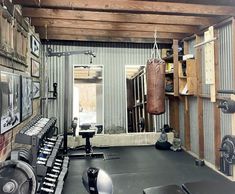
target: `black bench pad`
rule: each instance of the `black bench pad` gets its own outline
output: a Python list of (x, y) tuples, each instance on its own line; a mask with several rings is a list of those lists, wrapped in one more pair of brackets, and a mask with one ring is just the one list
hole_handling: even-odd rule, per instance
[(223, 181), (219, 182), (220, 181), (200, 181), (198, 182), (186, 183), (182, 185), (183, 189), (184, 189), (190, 194), (235, 194), (235, 183), (231, 182), (227, 182)]
[(152, 187), (144, 189), (143, 194), (186, 194), (180, 186), (176, 185), (170, 185), (166, 186)]

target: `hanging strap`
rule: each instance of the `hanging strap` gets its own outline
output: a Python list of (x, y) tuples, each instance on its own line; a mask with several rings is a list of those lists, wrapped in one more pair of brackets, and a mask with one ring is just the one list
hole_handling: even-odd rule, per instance
[(157, 41), (157, 32), (155, 29), (154, 38), (154, 44), (151, 54), (151, 58), (153, 59), (157, 59), (155, 58), (160, 59), (161, 59), (160, 53), (158, 48)]

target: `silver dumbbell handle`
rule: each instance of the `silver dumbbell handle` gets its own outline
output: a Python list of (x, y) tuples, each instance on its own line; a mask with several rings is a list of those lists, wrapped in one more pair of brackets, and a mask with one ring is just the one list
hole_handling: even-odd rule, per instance
[(53, 178), (58, 178), (58, 175), (52, 174), (50, 173), (45, 174)]
[(54, 190), (47, 188), (42, 187), (41, 190), (49, 193), (54, 193)]
[(44, 178), (44, 179), (51, 182), (56, 182), (56, 179), (51, 178), (47, 177)]
[(51, 187), (55, 187), (56, 185), (52, 183), (44, 182), (43, 181), (43, 185), (45, 185)]

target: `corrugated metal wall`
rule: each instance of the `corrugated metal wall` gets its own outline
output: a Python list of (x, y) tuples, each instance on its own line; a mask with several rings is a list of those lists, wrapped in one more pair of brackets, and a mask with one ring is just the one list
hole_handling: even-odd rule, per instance
[(219, 59), (219, 65), (220, 69), (219, 74), (220, 81), (219, 85), (219, 89), (231, 90), (235, 88), (235, 84), (232, 80), (234, 79), (234, 74), (232, 54), (232, 25), (230, 24), (228, 24), (218, 29), (219, 37), (218, 42), (219, 40), (219, 49), (218, 53)]
[(196, 154), (199, 155), (199, 144), (198, 146), (199, 138), (198, 121), (198, 113), (197, 98), (195, 97), (190, 97), (189, 99), (190, 123), (190, 135), (191, 151)]
[(221, 128), (221, 141), (222, 139), (225, 135), (231, 135), (232, 133), (232, 115), (230, 114), (226, 114), (222, 113), (222, 112), (221, 110), (220, 116), (221, 120), (220, 124)]
[[(234, 76), (233, 61), (232, 53), (233, 48), (232, 41), (232, 24), (228, 24), (218, 29), (219, 41), (219, 51), (218, 49), (219, 63), (220, 70), (219, 79), (220, 77), (219, 89), (231, 90), (235, 90), (235, 83), (231, 80), (233, 80), (235, 75)], [(221, 115), (221, 140), (225, 135), (232, 134), (232, 119), (231, 115), (225, 114), (221, 112), (220, 117)], [(222, 95), (220, 96), (224, 96), (226, 95)], [(225, 96), (229, 97), (228, 95)]]
[(193, 54), (195, 57), (196, 51), (194, 47), (194, 46), (196, 43), (196, 39), (192, 39), (188, 41), (188, 44), (189, 48), (188, 46), (189, 52), (189, 54)]
[(179, 101), (179, 119), (180, 135), (181, 140), (183, 147), (185, 144), (185, 140), (184, 135), (185, 135), (184, 120), (184, 103), (183, 101)]
[(214, 108), (213, 103), (210, 102), (210, 100), (203, 99), (203, 119), (204, 137), (204, 148), (205, 160), (213, 164), (215, 163), (215, 159), (214, 144)]
[(165, 113), (161, 115), (155, 116), (156, 122), (156, 130), (158, 130), (162, 128), (163, 128), (164, 124), (166, 124), (170, 125), (169, 120), (169, 100), (170, 99), (166, 98), (165, 107)]
[[(103, 65), (104, 67), (104, 116), (105, 133), (121, 133), (126, 132), (126, 107), (125, 84), (126, 84), (125, 77), (125, 65), (145, 65), (147, 60), (151, 54), (152, 44), (142, 44), (120, 43), (108, 43), (80, 42), (46, 42), (43, 48), (50, 47), (54, 51), (73, 51), (91, 50), (96, 53), (96, 58), (93, 59), (93, 64)], [(49, 84), (51, 88), (53, 82), (58, 82), (58, 100), (49, 102), (49, 116), (56, 116), (59, 121), (59, 127), (63, 127), (63, 110), (64, 74), (63, 69), (64, 61), (64, 57), (58, 58), (54, 57), (48, 59)], [(86, 55), (76, 55), (70, 57), (70, 64), (86, 65), (90, 63), (90, 58)], [(164, 120), (170, 116), (162, 116), (160, 117)]]

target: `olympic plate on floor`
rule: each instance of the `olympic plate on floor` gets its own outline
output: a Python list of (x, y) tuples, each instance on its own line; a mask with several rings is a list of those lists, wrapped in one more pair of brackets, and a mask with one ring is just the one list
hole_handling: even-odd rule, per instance
[(17, 161), (10, 160), (0, 163), (0, 193), (3, 194), (34, 194), (36, 193), (37, 183), (35, 174), (31, 166), (24, 162), (20, 161)]

